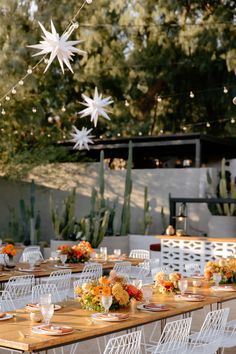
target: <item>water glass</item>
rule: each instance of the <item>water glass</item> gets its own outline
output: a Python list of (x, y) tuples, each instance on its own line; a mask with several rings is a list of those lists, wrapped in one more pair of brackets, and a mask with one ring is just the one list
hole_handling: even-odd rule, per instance
[(51, 304), (52, 298), (52, 297), (51, 293), (46, 293), (48, 294), (44, 294), (40, 296), (40, 305), (44, 305)]
[(147, 286), (143, 286), (145, 287), (142, 287), (143, 297), (145, 304), (149, 304), (151, 299), (152, 299), (153, 291), (152, 287)]
[(50, 323), (50, 321), (54, 313), (54, 304), (41, 304), (40, 308), (41, 310), (42, 315), (44, 320), (45, 325), (49, 325)]
[(213, 273), (212, 278), (215, 284), (215, 286), (219, 286), (220, 280), (221, 282), (222, 277), (220, 273)]
[(103, 259), (106, 260), (107, 260), (107, 247), (100, 247), (100, 254), (101, 254)]
[(63, 266), (65, 265), (67, 259), (67, 255), (65, 254), (60, 254), (59, 257), (61, 261)]
[(142, 279), (134, 279), (132, 283), (136, 288), (141, 289), (142, 287)]
[(178, 281), (178, 287), (181, 293), (181, 295), (185, 295), (184, 294), (188, 287), (188, 283), (187, 279), (182, 279)]
[(101, 298), (102, 306), (104, 307), (105, 311), (105, 313), (108, 313), (110, 308), (112, 304), (113, 299), (112, 296), (102, 296)]
[(114, 251), (113, 251), (115, 256), (118, 258), (121, 256), (121, 249), (114, 249)]

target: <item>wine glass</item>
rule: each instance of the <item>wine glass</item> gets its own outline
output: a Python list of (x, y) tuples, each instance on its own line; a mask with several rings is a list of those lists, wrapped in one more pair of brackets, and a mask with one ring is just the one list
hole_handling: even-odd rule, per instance
[(215, 286), (219, 286), (220, 280), (221, 282), (222, 277), (220, 273), (213, 273), (212, 278), (215, 284)]
[(187, 279), (182, 279), (178, 281), (178, 287), (181, 293), (181, 295), (185, 295), (184, 294), (188, 287), (188, 283)]
[(100, 247), (100, 254), (101, 254), (103, 259), (106, 261), (107, 259), (107, 247)]
[(52, 299), (51, 293), (46, 293), (48, 294), (42, 294), (40, 297), (40, 305), (47, 304), (51, 304), (51, 297)]
[(109, 296), (104, 296), (104, 294), (101, 298), (102, 306), (104, 307), (106, 315), (107, 314), (108, 314), (110, 308), (112, 304), (113, 299), (111, 295)]
[(50, 323), (50, 321), (54, 313), (54, 304), (52, 304), (44, 303), (43, 305), (42, 303), (40, 307), (43, 318), (45, 325), (49, 325)]
[(59, 256), (63, 266), (65, 266), (66, 261), (67, 259), (67, 255), (65, 254), (60, 254)]
[(142, 279), (134, 279), (132, 282), (132, 283), (137, 289), (141, 289), (142, 287)]
[(114, 249), (114, 251), (113, 251), (115, 256), (118, 258), (121, 256), (121, 249)]
[(153, 290), (152, 287), (146, 286), (142, 287), (143, 298), (145, 303), (145, 304), (149, 304), (153, 294)]

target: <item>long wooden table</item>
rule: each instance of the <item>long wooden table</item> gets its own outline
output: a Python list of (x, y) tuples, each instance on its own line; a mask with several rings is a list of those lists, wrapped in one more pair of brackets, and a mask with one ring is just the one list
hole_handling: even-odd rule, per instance
[[(67, 345), (124, 330), (135, 328), (147, 324), (180, 315), (188, 316), (192, 311), (196, 311), (204, 307), (224, 300), (229, 295), (224, 293), (216, 296), (212, 294), (210, 290), (205, 289), (205, 299), (200, 302), (191, 302), (175, 300), (174, 296), (170, 295), (165, 295), (155, 294), (152, 300), (156, 302), (169, 305), (169, 310), (161, 312), (143, 312), (138, 310), (134, 310), (130, 308), (122, 309), (122, 312), (129, 312), (129, 319), (125, 321), (112, 323), (108, 322), (95, 322), (91, 317), (91, 312), (80, 308), (79, 302), (75, 300), (64, 303), (64, 305), (61, 310), (55, 312), (52, 321), (56, 325), (65, 325), (72, 326), (75, 330), (73, 333), (62, 336), (50, 336), (32, 333), (31, 329), (34, 324), (29, 320), (29, 314), (23, 309), (14, 312), (14, 318), (4, 321), (0, 321), (0, 346), (11, 349), (15, 349), (24, 352), (37, 352), (53, 348)], [(236, 298), (236, 291), (233, 296)]]
[[(10, 269), (8, 270), (6, 269), (1, 272), (0, 273), (0, 282), (4, 282), (8, 281), (10, 277), (14, 276), (25, 275), (30, 274), (35, 276), (35, 278), (40, 278), (49, 276), (51, 272), (62, 269), (64, 268), (57, 267), (55, 266), (59, 264), (57, 262), (48, 260), (46, 263), (41, 263), (40, 267), (36, 267), (37, 271), (30, 271), (28, 272), (19, 270), (19, 268), (29, 269), (29, 264), (25, 263), (18, 263), (14, 269)], [(116, 261), (112, 261), (110, 260), (106, 261), (100, 260), (96, 260), (96, 262), (101, 263), (104, 270), (108, 270), (113, 268)], [(71, 269), (72, 273), (80, 273), (82, 272), (84, 268), (84, 264), (82, 263), (76, 263), (71, 265), (71, 267), (66, 269)], [(128, 258), (124, 260), (126, 261), (130, 261), (132, 265), (137, 265), (144, 260), (140, 259), (132, 258)]]

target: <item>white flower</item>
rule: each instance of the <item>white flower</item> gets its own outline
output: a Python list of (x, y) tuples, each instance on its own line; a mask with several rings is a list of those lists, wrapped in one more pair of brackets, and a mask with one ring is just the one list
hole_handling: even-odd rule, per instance
[(76, 53), (83, 55), (87, 53), (81, 50), (74, 47), (73, 46), (83, 41), (80, 40), (72, 41), (67, 41), (72, 32), (75, 28), (74, 24), (60, 37), (56, 30), (54, 26), (53, 21), (51, 21), (51, 32), (48, 32), (43, 25), (39, 21), (39, 24), (44, 34), (43, 39), (40, 44), (34, 45), (29, 45), (29, 47), (42, 50), (32, 56), (44, 55), (50, 53), (50, 57), (46, 68), (44, 72), (46, 72), (49, 67), (55, 58), (57, 57), (63, 73), (64, 73), (64, 67), (63, 62), (69, 68), (72, 73), (74, 73), (70, 64), (70, 60), (73, 60), (72, 57)]
[(106, 112), (104, 108), (112, 103), (111, 97), (102, 98), (102, 94), (98, 95), (98, 91), (96, 86), (93, 99), (83, 94), (82, 95), (82, 96), (86, 102), (87, 103), (81, 103), (87, 107), (83, 110), (79, 112), (82, 118), (86, 116), (91, 115), (91, 122), (94, 121), (94, 125), (96, 128), (97, 124), (98, 118), (99, 115), (104, 117), (105, 119), (110, 120), (110, 119)]
[(77, 129), (75, 126), (72, 126), (74, 130), (74, 132), (70, 133), (73, 138), (73, 139), (69, 141), (74, 142), (75, 142), (74, 149), (78, 147), (79, 145), (79, 150), (83, 149), (83, 147), (84, 147), (89, 150), (88, 144), (90, 143), (93, 144), (93, 141), (90, 139), (94, 136), (88, 134), (93, 130), (91, 129), (87, 130), (87, 128), (83, 127), (82, 130)]

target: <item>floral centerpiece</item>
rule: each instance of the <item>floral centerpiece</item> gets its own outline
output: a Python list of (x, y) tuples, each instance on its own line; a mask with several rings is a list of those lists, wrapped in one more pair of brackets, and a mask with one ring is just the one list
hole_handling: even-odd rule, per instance
[(15, 256), (16, 256), (17, 251), (16, 250), (14, 246), (15, 245), (9, 244), (8, 244), (2, 248), (1, 251), (2, 254), (5, 254), (9, 256), (9, 258), (11, 258)]
[(154, 279), (155, 283), (154, 288), (156, 288), (160, 294), (169, 294), (177, 291), (178, 289), (178, 280), (180, 280), (182, 276), (181, 277), (181, 273), (177, 272), (174, 272), (168, 275), (162, 271), (161, 271), (156, 274)]
[(82, 241), (77, 245), (70, 246), (65, 244), (59, 247), (58, 248), (58, 253), (67, 255), (67, 259), (66, 262), (69, 263), (82, 263), (87, 262), (90, 258), (91, 255), (94, 251), (89, 242), (85, 241)]
[(138, 301), (143, 301), (143, 292), (133, 285), (129, 284), (125, 281), (124, 277), (117, 275), (115, 271), (111, 270), (109, 277), (105, 276), (100, 277), (99, 282), (93, 282), (85, 283), (80, 287), (75, 288), (75, 294), (77, 298), (81, 304), (82, 308), (98, 311), (104, 311), (101, 301), (101, 296), (112, 296), (113, 300), (110, 309), (117, 309), (128, 306), (132, 298)]
[(222, 259), (215, 261), (210, 261), (206, 263), (204, 270), (204, 276), (206, 280), (211, 281), (213, 276), (213, 273), (219, 273), (221, 276), (221, 283), (225, 284), (230, 283), (235, 283), (236, 281), (236, 258), (223, 259), (222, 257)]

